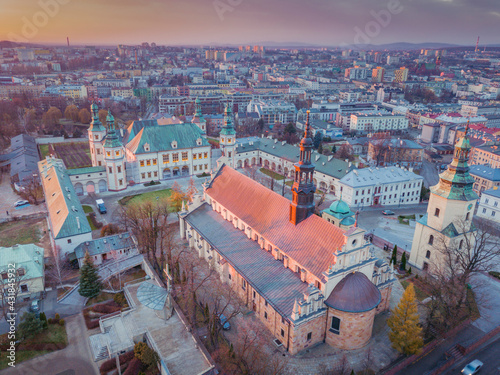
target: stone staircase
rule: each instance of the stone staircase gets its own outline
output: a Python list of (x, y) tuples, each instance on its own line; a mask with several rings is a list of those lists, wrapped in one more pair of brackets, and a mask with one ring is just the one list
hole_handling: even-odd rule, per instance
[(89, 337), (90, 343), (91, 348), (95, 363), (96, 362), (97, 362), (104, 359), (108, 359), (109, 357), (109, 353), (107, 343), (107, 341), (103, 334), (97, 334)]

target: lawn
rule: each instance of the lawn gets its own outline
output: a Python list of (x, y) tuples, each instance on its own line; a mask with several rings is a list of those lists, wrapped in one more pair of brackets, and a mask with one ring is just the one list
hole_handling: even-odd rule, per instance
[(84, 213), (89, 213), (93, 212), (93, 208), (90, 206), (86, 205), (82, 205), (82, 207), (84, 211)]
[(411, 214), (413, 215), (400, 215), (398, 216), (398, 220), (400, 224), (409, 225), (409, 221), (411, 220), (415, 220), (415, 214)]
[(49, 145), (47, 144), (40, 144), (39, 147), (42, 161), (43, 160), (44, 160), (47, 158), (45, 157), (49, 155)]
[(127, 205), (133, 203), (142, 203), (146, 201), (151, 201), (156, 200), (157, 196), (161, 199), (170, 197), (172, 190), (170, 188), (162, 190), (154, 191), (149, 192), (125, 197), (119, 200), (120, 205)]
[(115, 294), (113, 293), (103, 292), (102, 290), (98, 296), (88, 300), (86, 304), (86, 306), (89, 306), (98, 303), (110, 300), (113, 300)]
[[(413, 283), (416, 296), (416, 297), (419, 301), (423, 301), (425, 298), (429, 297), (429, 295)], [(403, 280), (405, 281), (401, 281), (401, 285), (406, 289), (411, 281)]]
[[(60, 349), (67, 345), (67, 334), (65, 326), (61, 326), (58, 324), (49, 324), (48, 329), (39, 333), (34, 337), (28, 339), (19, 345), (16, 350), (16, 364), (35, 357), (46, 354), (55, 350), (23, 350), (23, 345), (42, 344), (51, 344), (49, 345), (58, 344)], [(0, 369), (7, 368), (9, 360), (5, 355), (5, 350), (2, 350), (2, 354), (0, 357)], [(6, 334), (0, 335), (0, 342), (3, 344), (10, 342)]]
[(86, 216), (89, 224), (92, 231), (95, 230), (99, 229), (93, 224), (93, 223), (89, 215)]
[(275, 179), (276, 180), (283, 180), (284, 178), (284, 176), (272, 171), (265, 168), (260, 168), (259, 171)]
[(42, 236), (42, 226), (45, 219), (30, 219), (32, 220), (14, 221), (0, 224), (0, 247), (10, 247), (16, 244), (23, 244), (38, 243)]
[[(146, 275), (145, 271), (139, 268), (139, 269), (134, 268), (121, 275), (120, 278), (117, 276), (113, 276), (109, 281), (114, 289), (118, 290), (122, 288), (123, 287), (125, 283), (133, 281), (142, 278), (144, 278)], [(121, 284), (120, 286), (120, 282), (121, 280)]]

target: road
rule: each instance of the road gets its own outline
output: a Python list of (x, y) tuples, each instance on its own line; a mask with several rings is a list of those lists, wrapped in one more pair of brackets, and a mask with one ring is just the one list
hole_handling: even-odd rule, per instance
[(423, 167), (421, 171), (420, 170), (420, 174), (424, 179), (424, 186), (428, 187), (436, 185), (439, 181), (438, 169), (438, 165), (432, 163), (424, 159), (423, 162)]
[(391, 216), (386, 217), (382, 215), (382, 210), (388, 209), (396, 213), (393, 217), (397, 217), (399, 215), (425, 214), (427, 209), (428, 203), (426, 202), (416, 205), (406, 206), (399, 207), (387, 206), (375, 208), (370, 207), (366, 208), (359, 212), (358, 217), (358, 226), (368, 231), (379, 226), (382, 218), (390, 218)]
[(485, 374), (489, 375), (500, 374), (500, 338), (497, 339), (480, 350), (465, 357), (457, 364), (450, 369), (444, 374), (459, 374), (461, 370), (465, 367), (465, 365), (476, 359), (480, 360), (484, 364), (482, 370), (481, 368), (480, 374)]

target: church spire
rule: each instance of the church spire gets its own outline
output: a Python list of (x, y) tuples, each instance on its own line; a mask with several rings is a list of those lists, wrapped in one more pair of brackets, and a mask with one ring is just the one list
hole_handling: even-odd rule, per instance
[(477, 194), (473, 191), (473, 186), (475, 182), (474, 178), (469, 173), (469, 168), (468, 163), (471, 147), (468, 136), (469, 124), (468, 120), (465, 130), (464, 136), (456, 142), (453, 159), (446, 170), (440, 174), (440, 182), (435, 186), (431, 187), (431, 192), (438, 195), (449, 199), (460, 200), (473, 200), (478, 198)]
[(314, 194), (316, 190), (313, 180), (313, 176), (315, 167), (311, 160), (313, 145), (311, 130), (309, 121), (310, 111), (307, 111), (307, 115), (305, 127), (304, 136), (300, 143), (300, 155), (299, 162), (294, 165), (295, 169), (293, 186), (292, 187), (292, 201), (290, 207), (290, 222), (296, 225), (307, 218), (310, 215), (314, 213)]
[(99, 113), (98, 115), (99, 110), (97, 105), (94, 101), (91, 105), (91, 110), (92, 120), (89, 129), (91, 131), (105, 131), (105, 129), (102, 124), (99, 118)]

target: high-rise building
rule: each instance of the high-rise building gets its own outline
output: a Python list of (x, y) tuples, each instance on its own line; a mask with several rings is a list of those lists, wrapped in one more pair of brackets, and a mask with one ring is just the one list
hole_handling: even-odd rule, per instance
[(382, 67), (378, 67), (372, 70), (372, 81), (375, 82), (383, 82), (385, 73), (385, 69)]
[(408, 74), (409, 70), (407, 68), (403, 67), (402, 67), (399, 69), (395, 70), (394, 75), (395, 73), (395, 82), (400, 82), (398, 83), (405, 82), (406, 82), (408, 78)]

